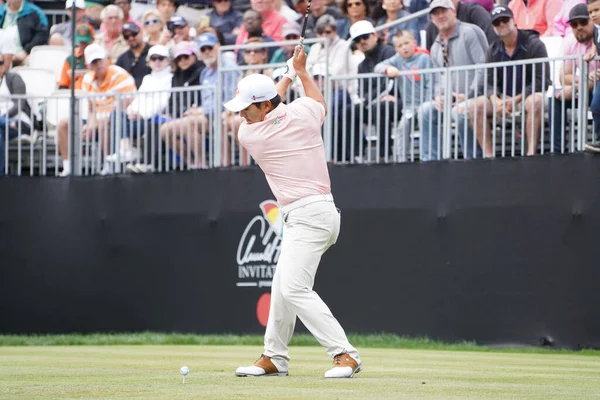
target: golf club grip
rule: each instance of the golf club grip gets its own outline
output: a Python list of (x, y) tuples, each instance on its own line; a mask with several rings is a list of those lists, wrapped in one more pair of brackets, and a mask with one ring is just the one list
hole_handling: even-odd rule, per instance
[(310, 11), (311, 3), (312, 0), (308, 0), (308, 2), (304, 20), (299, 44), (302, 45), (303, 45), (305, 33), (307, 26), (308, 19)]

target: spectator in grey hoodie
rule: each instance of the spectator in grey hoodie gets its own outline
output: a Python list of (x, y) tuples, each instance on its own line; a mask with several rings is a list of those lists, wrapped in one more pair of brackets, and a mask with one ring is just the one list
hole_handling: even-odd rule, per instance
[[(462, 148), (464, 158), (472, 158), (476, 149), (478, 156), (481, 150), (476, 148), (473, 132), (467, 121), (467, 112), (465, 102), (481, 94), (484, 81), (484, 68), (472, 68), (467, 70), (442, 72), (434, 86), (434, 101), (422, 104), (420, 117), (423, 122), (421, 132), (421, 160), (425, 161), (438, 159), (442, 157), (437, 150), (441, 148), (443, 134), (438, 129), (444, 113), (450, 111), (452, 120), (456, 121), (457, 125), (459, 142)], [(431, 49), (431, 57), (434, 68), (445, 68), (457, 66), (470, 66), (484, 63), (488, 47), (487, 40), (483, 32), (478, 26), (458, 21), (456, 15), (456, 11), (451, 0), (432, 0), (430, 9), (431, 19), (438, 28), (439, 32)], [(451, 93), (444, 92), (448, 81)], [(448, 104), (444, 103), (445, 98), (449, 100)], [(445, 122), (443, 126), (448, 126)]]
[[(422, 103), (432, 99), (432, 74), (419, 74), (420, 70), (431, 68), (433, 64), (428, 54), (418, 47), (414, 36), (409, 30), (398, 30), (392, 38), (397, 55), (383, 61), (375, 66), (374, 72), (386, 74), (390, 78), (397, 78), (396, 83), (403, 105), (403, 111), (398, 130), (398, 137), (396, 149), (396, 161), (405, 162), (410, 155), (409, 148), (411, 125), (414, 131), (414, 120), (413, 116), (417, 114)], [(401, 71), (414, 71), (414, 73), (401, 75)], [(423, 123), (419, 121), (419, 127)]]

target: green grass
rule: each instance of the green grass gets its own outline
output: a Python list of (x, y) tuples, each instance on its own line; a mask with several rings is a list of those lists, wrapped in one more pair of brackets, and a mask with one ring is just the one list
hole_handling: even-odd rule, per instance
[[(351, 380), (323, 380), (323, 373), (330, 365), (330, 358), (321, 348), (306, 346), (292, 348), (289, 377), (269, 378), (236, 378), (234, 374), (235, 367), (252, 363), (262, 352), (261, 346), (207, 346), (188, 345), (180, 346), (116, 345), (108, 346), (0, 346), (0, 399), (311, 399), (545, 399), (600, 399), (600, 357), (562, 352), (551, 354), (489, 352), (471, 351), (360, 348), (365, 370)], [(191, 370), (185, 385), (180, 381), (179, 368), (186, 364)]]
[[(232, 346), (236, 345), (259, 346), (263, 344), (263, 335), (204, 335), (144, 332), (145, 333), (117, 334), (79, 334), (57, 335), (0, 335), (0, 346), (53, 346), (112, 345), (210, 345)], [(447, 343), (426, 338), (412, 338), (389, 334), (348, 334), (349, 340), (358, 348), (422, 349), (434, 350), (493, 352), (546, 353), (552, 354), (561, 353), (572, 353), (572, 351), (538, 347), (496, 347), (482, 346), (472, 342)], [(295, 334), (291, 342), (291, 346), (319, 346), (311, 334)], [(577, 354), (600, 356), (600, 350), (580, 350)]]

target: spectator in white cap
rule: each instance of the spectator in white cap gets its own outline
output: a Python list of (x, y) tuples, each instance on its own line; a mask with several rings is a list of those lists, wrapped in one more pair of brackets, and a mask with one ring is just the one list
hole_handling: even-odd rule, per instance
[[(168, 47), (161, 45), (154, 45), (148, 51), (146, 61), (150, 67), (151, 73), (145, 76), (132, 102), (121, 115), (123, 121), (121, 127), (125, 126), (126, 138), (121, 141), (119, 156), (114, 154), (106, 158), (112, 162), (121, 162), (128, 163), (127, 170), (136, 173), (152, 172), (158, 168), (160, 140), (159, 135), (161, 124), (167, 121), (166, 115), (172, 84), (171, 60)], [(132, 148), (130, 138), (138, 138), (138, 144), (142, 136), (146, 137), (143, 157), (139, 160), (139, 152)]]
[[(188, 116), (192, 109), (201, 105), (201, 90), (186, 90), (184, 91), (172, 91), (169, 103), (168, 114), (169, 120), (161, 126), (160, 132), (162, 140), (166, 142), (166, 149), (173, 150), (182, 155), (182, 162), (189, 168), (199, 168), (203, 166), (202, 151), (202, 134), (206, 134), (208, 126), (190, 126)], [(200, 75), (205, 66), (198, 58), (196, 47), (193, 43), (185, 41), (175, 45), (172, 51), (175, 65), (172, 88), (185, 88), (189, 86), (198, 86), (200, 82)], [(167, 164), (167, 170), (174, 168)], [(187, 156), (189, 152), (191, 157)]]
[[(391, 153), (390, 122), (395, 123), (394, 119), (400, 120), (402, 113), (402, 102), (395, 94), (394, 89), (388, 87), (388, 80), (384, 78), (363, 79), (358, 88), (358, 96), (362, 99), (361, 103), (349, 105), (346, 111), (346, 126), (350, 127), (351, 136), (346, 142), (346, 154), (341, 155), (340, 161), (353, 161), (355, 157), (365, 156), (366, 142), (362, 134), (362, 127), (363, 123), (378, 127), (379, 139), (375, 145), (378, 150), (379, 157), (376, 161), (385, 161)], [(357, 48), (365, 55), (365, 59), (358, 65), (358, 74), (373, 73), (377, 64), (395, 55), (394, 47), (382, 43), (371, 22), (363, 20), (357, 22), (350, 27), (350, 35)], [(352, 146), (355, 150), (352, 155)]]
[[(103, 47), (95, 43), (86, 47), (84, 52), (85, 60), (89, 70), (83, 77), (81, 91), (89, 94), (108, 93), (117, 93), (123, 95), (135, 92), (136, 88), (134, 79), (128, 72), (118, 66), (111, 64), (107, 54)], [(88, 121), (82, 121), (81, 131), (76, 125), (76, 132), (80, 132), (82, 141), (90, 142), (98, 138), (102, 149), (102, 153), (106, 155), (110, 153), (109, 149), (111, 141), (111, 114), (117, 107), (117, 98), (113, 96), (91, 97), (89, 102)], [(60, 120), (58, 127), (58, 142), (59, 152), (63, 160), (63, 169), (61, 176), (70, 175), (72, 170), (69, 158), (69, 119)], [(132, 100), (130, 96), (120, 96), (121, 101), (120, 108), (125, 110)], [(106, 163), (102, 173), (112, 173), (112, 164)]]
[[(71, 47), (72, 29), (73, 22), (69, 19), (68, 21), (53, 25), (50, 29), (50, 35), (49, 44), (51, 45)], [(65, 7), (69, 18), (71, 17), (71, 13), (73, 2), (75, 2), (76, 12), (76, 26), (86, 22), (85, 6), (85, 0), (67, 0)]]
[(101, 18), (107, 31), (96, 34), (94, 43), (98, 44), (103, 47), (113, 63), (117, 60), (119, 56), (128, 50), (129, 46), (122, 34), (121, 31), (123, 24), (123, 19), (124, 15), (122, 9), (114, 5), (109, 5), (101, 11)]

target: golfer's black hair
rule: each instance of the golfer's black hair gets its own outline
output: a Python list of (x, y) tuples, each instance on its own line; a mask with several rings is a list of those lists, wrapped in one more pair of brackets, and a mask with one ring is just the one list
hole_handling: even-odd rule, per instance
[(279, 94), (276, 95), (276, 96), (269, 100), (261, 102), (255, 103), (253, 104), (257, 107), (260, 108), (262, 104), (268, 102), (266, 101), (270, 101), (273, 107), (273, 109), (277, 107), (281, 102), (281, 98)]

